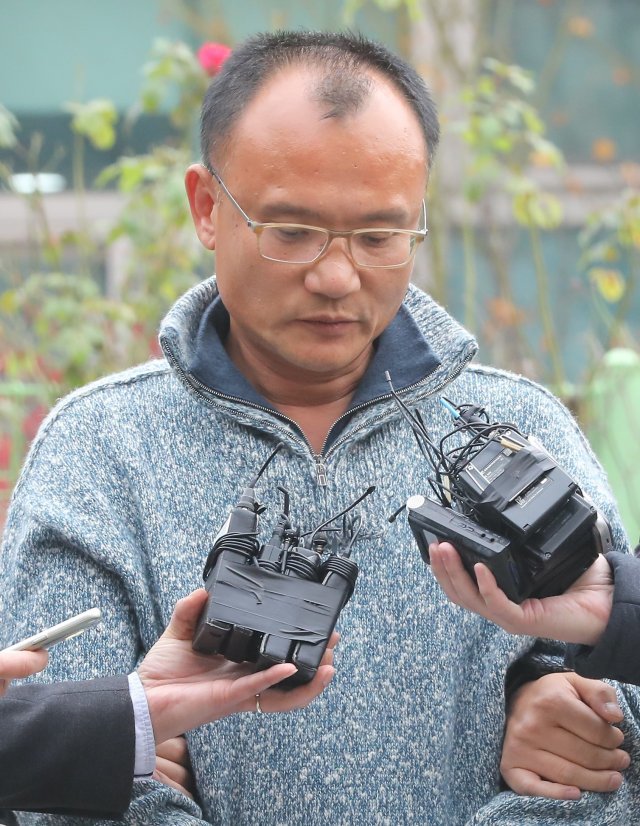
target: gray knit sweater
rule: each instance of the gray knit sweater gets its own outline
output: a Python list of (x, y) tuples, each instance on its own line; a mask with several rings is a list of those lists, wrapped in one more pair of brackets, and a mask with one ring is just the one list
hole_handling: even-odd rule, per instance
[[(78, 679), (130, 671), (166, 625), (176, 600), (198, 586), (211, 542), (241, 490), (279, 440), (286, 447), (268, 467), (258, 491), (268, 509), (262, 521), (266, 540), (279, 506), (278, 483), (291, 491), (293, 522), (312, 527), (353, 500), (371, 483), (378, 488), (363, 504), (366, 525), (352, 552), (361, 569), (355, 593), (338, 620), (342, 639), (336, 653), (337, 674), (329, 689), (306, 710), (280, 715), (240, 714), (194, 731), (187, 737), (199, 796), (197, 804), (153, 780), (139, 782), (125, 823), (166, 825), (187, 823), (244, 824), (430, 824), (434, 826), (579, 823), (596, 825), (640, 823), (639, 735), (640, 697), (635, 688), (619, 688), (627, 746), (634, 757), (621, 791), (608, 795), (586, 794), (576, 803), (527, 798), (499, 790), (499, 764), (504, 721), (504, 678), (507, 667), (531, 647), (532, 639), (510, 636), (479, 617), (450, 605), (421, 559), (403, 516), (390, 526), (386, 518), (413, 493), (427, 493), (425, 465), (412, 434), (388, 395), (360, 408), (321, 458), (315, 457), (297, 428), (272, 411), (206, 391), (188, 380), (200, 318), (216, 292), (213, 279), (186, 293), (164, 320), (161, 336), (166, 358), (107, 378), (68, 396), (51, 413), (32, 447), (12, 502), (0, 564), (1, 645), (92, 605), (100, 605), (106, 618), (100, 629), (54, 649), (42, 680)], [(405, 303), (442, 362), (424, 381), (404, 391), (403, 400), (419, 409), (435, 438), (449, 430), (452, 423), (436, 398), (443, 389), (453, 401), (487, 404), (493, 419), (504, 419), (537, 436), (610, 520), (617, 550), (628, 551), (627, 541), (603, 473), (570, 414), (548, 392), (524, 378), (470, 364), (476, 344), (452, 318), (419, 290), (410, 288)], [(20, 813), (19, 823), (81, 823), (76, 818)], [(318, 484), (317, 463), (324, 463), (328, 484)]]

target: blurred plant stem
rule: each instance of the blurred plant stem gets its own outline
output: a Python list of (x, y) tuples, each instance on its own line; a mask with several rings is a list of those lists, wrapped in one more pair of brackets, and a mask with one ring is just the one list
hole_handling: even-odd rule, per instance
[(537, 290), (538, 308), (543, 330), (543, 341), (551, 359), (553, 384), (557, 393), (561, 394), (566, 385), (566, 379), (559, 347), (555, 325), (550, 304), (550, 294), (548, 272), (545, 264), (539, 229), (536, 225), (532, 224), (528, 230), (533, 259)]
[(464, 256), (464, 321), (466, 326), (472, 331), (477, 329), (476, 317), (478, 296), (477, 295), (477, 272), (476, 265), (475, 232), (470, 219), (466, 219), (462, 225), (462, 232)]

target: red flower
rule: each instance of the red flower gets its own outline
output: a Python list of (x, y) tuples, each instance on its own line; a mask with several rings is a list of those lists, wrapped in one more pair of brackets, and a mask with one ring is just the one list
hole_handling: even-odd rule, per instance
[(26, 416), (23, 417), (22, 426), (22, 430), (25, 437), (29, 442), (33, 440), (41, 424), (47, 413), (47, 409), (42, 405), (38, 404), (31, 409)]
[(6, 470), (9, 468), (12, 449), (12, 445), (10, 437), (7, 435), (2, 435), (0, 438), (0, 470)]
[(225, 61), (231, 52), (231, 48), (223, 44), (212, 42), (207, 42), (200, 47), (197, 53), (198, 61), (206, 73), (211, 77), (217, 74)]

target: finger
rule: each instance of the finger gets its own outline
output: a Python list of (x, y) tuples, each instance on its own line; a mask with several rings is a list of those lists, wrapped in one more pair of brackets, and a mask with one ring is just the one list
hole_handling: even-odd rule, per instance
[[(244, 691), (244, 684), (251, 686), (253, 695), (261, 692), (271, 687), (277, 687), (277, 684), (289, 676), (292, 676), (297, 670), (295, 664), (289, 663), (283, 663), (272, 667), (266, 671), (253, 673), (238, 680), (236, 686), (242, 679)], [(334, 659), (334, 648), (328, 646), (325, 650), (322, 658), (320, 662), (320, 667), (325, 666), (332, 666)], [(339, 640), (339, 635), (335, 633), (335, 644)], [(264, 680), (264, 684), (257, 684), (258, 679)], [(330, 641), (334, 639), (333, 634)]]
[(533, 772), (519, 768), (514, 768), (502, 771), (503, 779), (512, 790), (518, 794), (528, 796), (538, 796), (561, 800), (577, 800), (582, 796), (579, 788), (575, 786), (558, 784), (544, 780)]
[(444, 563), (450, 579), (458, 595), (461, 604), (474, 610), (477, 610), (483, 607), (483, 602), (474, 579), (464, 567), (461, 557), (453, 546), (448, 543), (443, 543)]
[(622, 783), (623, 779), (621, 772), (607, 770), (601, 771), (588, 769), (546, 752), (544, 756), (544, 768), (534, 765), (530, 767), (545, 780), (552, 780), (566, 786), (575, 786), (584, 791), (609, 792), (617, 790)]
[[(555, 692), (546, 697), (541, 703), (546, 719), (551, 723), (573, 735), (578, 743), (578, 748), (583, 746), (577, 741), (584, 741), (606, 749), (616, 749), (624, 739), (622, 732), (603, 720), (581, 697), (573, 695), (561, 695)], [(577, 675), (571, 673), (562, 676), (575, 688), (575, 679)]]
[(437, 580), (448, 599), (455, 604), (463, 604), (454, 579), (456, 569), (456, 561), (457, 553), (449, 543), (434, 544), (429, 546), (429, 556), (432, 571)]
[(493, 574), (487, 566), (481, 563), (477, 563), (474, 567), (475, 574), (479, 592), (488, 610), (497, 617), (501, 617), (508, 621), (514, 621), (520, 618), (521, 614), (521, 608), (508, 599), (506, 595), (498, 585), (496, 580)]
[(44, 669), (48, 661), (48, 652), (43, 649), (28, 651), (8, 651), (0, 652), (0, 674), (3, 678), (8, 680), (25, 678)]
[(274, 689), (268, 691), (265, 695), (260, 697), (260, 704), (263, 712), (268, 713), (288, 711), (306, 707), (329, 685), (335, 673), (335, 667), (328, 665), (321, 665), (313, 679), (309, 682), (289, 691), (285, 692)]
[(194, 799), (193, 795), (189, 789), (189, 788), (182, 785), (171, 776), (163, 772), (157, 765), (152, 775), (153, 779), (157, 780), (165, 785), (173, 788), (189, 798)]
[[(559, 714), (557, 725), (557, 732), (563, 731), (568, 734), (569, 741), (573, 743), (572, 759), (577, 759), (586, 745), (591, 744), (603, 750), (610, 752), (620, 746), (624, 739), (623, 733), (618, 729), (605, 722), (587, 706), (583, 704), (581, 708), (572, 707), (563, 709)], [(540, 729), (546, 738), (549, 732), (548, 727), (546, 730)], [(546, 743), (539, 743), (543, 748)], [(535, 735), (533, 741), (537, 741)]]
[(254, 672), (236, 679), (230, 689), (237, 704), (241, 705), (244, 701), (250, 701), (244, 706), (244, 710), (255, 710), (255, 696), (264, 692), (296, 673), (297, 669), (293, 663), (281, 663), (262, 671)]
[[(599, 771), (606, 770), (621, 771), (629, 766), (629, 754), (621, 749), (605, 748), (597, 746), (578, 738), (572, 733), (560, 728), (555, 728), (550, 731), (545, 728), (539, 728), (539, 736), (520, 738), (519, 733), (511, 731), (509, 739), (505, 741), (505, 757), (508, 765), (518, 765), (537, 770), (541, 775), (545, 775), (543, 759), (550, 753), (586, 769)], [(536, 764), (532, 764), (532, 754), (540, 755)]]
[(619, 771), (627, 768), (631, 759), (627, 752), (621, 749), (603, 748), (584, 741), (577, 743), (574, 736), (563, 731), (559, 731), (559, 738), (553, 738), (553, 744), (545, 744), (549, 750), (553, 749), (553, 753), (568, 760), (573, 763), (587, 769), (600, 771), (609, 770)]
[(334, 649), (327, 647), (320, 662), (320, 665), (333, 665), (334, 659)]
[(618, 703), (616, 691), (613, 687), (601, 681), (589, 679), (575, 675), (572, 683), (582, 700), (600, 717), (610, 723), (619, 722), (623, 719), (623, 714)]
[(156, 757), (163, 758), (173, 763), (181, 764), (186, 767), (190, 767), (190, 762), (187, 744), (185, 738), (181, 736), (168, 739), (160, 743), (156, 747)]
[(182, 788), (192, 792), (194, 791), (193, 784), (193, 780), (190, 771), (183, 766), (161, 757), (156, 757), (156, 771), (171, 779), (176, 784)]
[(192, 640), (197, 623), (208, 598), (206, 590), (200, 588), (178, 601), (175, 606), (172, 616), (164, 634), (174, 639), (185, 640)]
[(444, 591), (454, 603), (481, 614), (485, 606), (477, 587), (476, 583), (464, 567), (462, 560), (454, 546), (446, 542), (440, 544), (436, 550), (436, 557), (440, 557), (444, 566), (448, 591)]

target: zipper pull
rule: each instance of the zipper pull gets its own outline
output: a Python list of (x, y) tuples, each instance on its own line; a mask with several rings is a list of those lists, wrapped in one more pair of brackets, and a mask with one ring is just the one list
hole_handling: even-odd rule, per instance
[(328, 480), (325, 465), (320, 455), (315, 457), (316, 464), (317, 484), (324, 487), (328, 485)]

